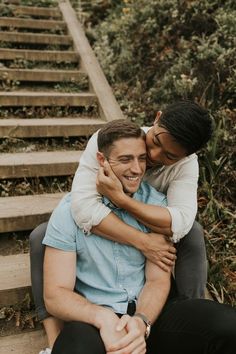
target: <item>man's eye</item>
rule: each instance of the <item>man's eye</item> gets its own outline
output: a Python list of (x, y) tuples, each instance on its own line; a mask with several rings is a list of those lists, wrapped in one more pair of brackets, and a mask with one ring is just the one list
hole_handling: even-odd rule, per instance
[(141, 158), (140, 156), (139, 161), (144, 162), (146, 162), (146, 158), (148, 157), (144, 156), (142, 157)]
[(127, 164), (125, 163), (130, 163), (131, 160), (129, 159), (120, 159), (119, 162), (122, 163)]

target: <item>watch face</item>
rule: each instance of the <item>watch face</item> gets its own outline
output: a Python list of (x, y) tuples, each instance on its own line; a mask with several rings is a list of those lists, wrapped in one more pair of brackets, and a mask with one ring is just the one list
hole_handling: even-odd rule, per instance
[(149, 337), (151, 330), (151, 325), (149, 324), (147, 324), (145, 335), (145, 339), (147, 339)]

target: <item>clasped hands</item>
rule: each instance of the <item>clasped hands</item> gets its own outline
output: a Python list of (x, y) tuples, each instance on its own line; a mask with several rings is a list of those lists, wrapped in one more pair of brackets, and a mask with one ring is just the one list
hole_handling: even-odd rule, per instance
[(108, 320), (104, 322), (100, 329), (100, 334), (105, 346), (107, 354), (146, 354), (146, 342), (144, 337), (145, 333), (146, 327), (144, 323), (141, 318), (135, 317), (131, 317), (128, 315), (124, 315), (120, 318), (115, 314), (113, 313)]

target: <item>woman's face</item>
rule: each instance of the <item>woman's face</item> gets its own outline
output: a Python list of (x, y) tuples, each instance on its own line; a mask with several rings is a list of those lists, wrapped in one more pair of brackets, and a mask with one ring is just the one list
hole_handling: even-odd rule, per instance
[(160, 166), (166, 165), (167, 166), (171, 165), (175, 163), (183, 158), (187, 156), (187, 151), (179, 144), (176, 141), (166, 129), (158, 125), (158, 121), (162, 112), (158, 112), (157, 117), (152, 128), (148, 131), (146, 135), (147, 157), (147, 166), (151, 167), (159, 165)]

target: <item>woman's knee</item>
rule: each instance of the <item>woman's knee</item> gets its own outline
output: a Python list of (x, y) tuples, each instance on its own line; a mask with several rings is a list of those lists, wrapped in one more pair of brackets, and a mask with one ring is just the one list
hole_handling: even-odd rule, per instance
[(205, 251), (205, 247), (204, 232), (202, 226), (196, 221), (195, 221), (191, 229), (187, 235), (179, 242), (182, 243), (183, 243), (185, 248), (188, 248), (196, 252), (200, 252)]
[(42, 248), (42, 242), (45, 235), (48, 222), (45, 222), (36, 227), (31, 233), (29, 237), (30, 248), (30, 252), (33, 253), (38, 253)]

